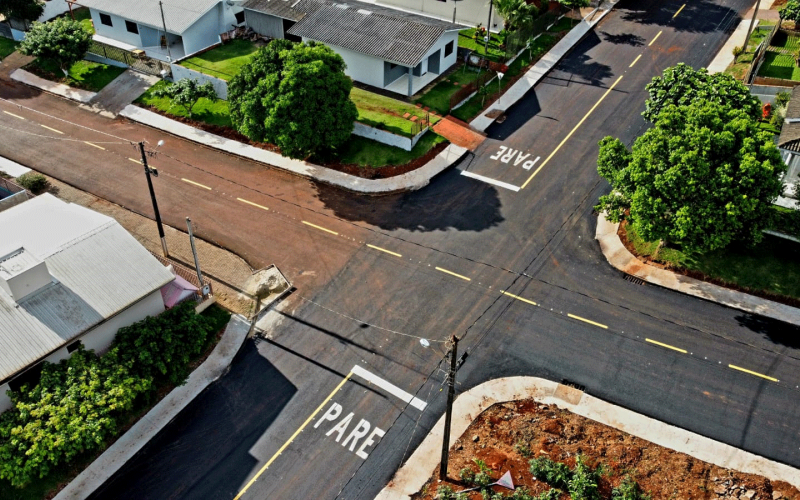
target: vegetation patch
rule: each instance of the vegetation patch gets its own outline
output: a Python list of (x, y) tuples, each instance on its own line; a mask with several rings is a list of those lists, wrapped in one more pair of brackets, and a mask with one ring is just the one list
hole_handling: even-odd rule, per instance
[(242, 67), (251, 61), (258, 49), (254, 43), (245, 40), (235, 39), (196, 56), (183, 60), (179, 64), (193, 70), (228, 81), (238, 74)]
[[(413, 137), (420, 127), (416, 124), (403, 116), (407, 113), (411, 117), (416, 116), (422, 119), (427, 115), (425, 111), (411, 104), (361, 89), (354, 86), (350, 94), (351, 100), (355, 103), (358, 113), (357, 121), (373, 127), (409, 137)], [(435, 116), (430, 116), (431, 124), (438, 122), (440, 118)]]
[(371, 140), (363, 137), (353, 136), (344, 144), (338, 161), (343, 164), (352, 164), (368, 168), (377, 168), (392, 165), (404, 165), (424, 155), (435, 146), (447, 140), (431, 131), (423, 135), (412, 150), (408, 151)]
[(73, 64), (68, 71), (69, 76), (64, 76), (57, 64), (47, 60), (38, 59), (28, 65), (24, 69), (43, 78), (70, 86), (94, 92), (98, 92), (126, 70), (125, 68), (84, 60), (79, 61)]
[(484, 41), (485, 31), (482, 32), (475, 28), (470, 28), (459, 31), (458, 46), (473, 51), (478, 55), (484, 56), (488, 59), (495, 62), (505, 62), (505, 50), (504, 45), (506, 32), (502, 31), (498, 33), (491, 33), (488, 45), (488, 53), (486, 41)]
[[(214, 126), (228, 127), (232, 127), (228, 106), (228, 102), (220, 99), (212, 100), (205, 98), (200, 98), (192, 109), (191, 118), (198, 121)], [(165, 114), (181, 117), (189, 117), (186, 108), (177, 104), (173, 104), (169, 97), (158, 97), (155, 95), (159, 90), (167, 87), (168, 82), (164, 81), (160, 81), (134, 101), (137, 104), (152, 108)]]
[(19, 43), (7, 38), (0, 37), (0, 61), (12, 53), (17, 50)]
[[(94, 26), (92, 20), (89, 9), (84, 7), (73, 9), (74, 19), (79, 22), (84, 29), (88, 32), (94, 34), (95, 32)], [(68, 12), (66, 15), (69, 16)]]
[(426, 92), (415, 99), (416, 103), (434, 110), (440, 114), (445, 115), (450, 112), (450, 100), (452, 95), (466, 85), (473, 83), (479, 77), (479, 69), (465, 64), (460, 64), (458, 68), (436, 84)]

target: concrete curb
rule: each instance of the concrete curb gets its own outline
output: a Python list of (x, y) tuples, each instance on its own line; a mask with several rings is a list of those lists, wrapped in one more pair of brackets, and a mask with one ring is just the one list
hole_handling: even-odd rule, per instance
[(418, 189), (427, 185), (433, 177), (458, 161), (467, 153), (466, 149), (452, 144), (424, 166), (411, 172), (391, 178), (372, 180), (357, 177), (303, 161), (290, 159), (281, 155), (206, 132), (134, 105), (129, 105), (121, 111), (120, 115), (132, 120), (215, 149), (223, 151), (282, 169), (290, 173), (359, 193), (376, 195)]
[(44, 79), (22, 69), (17, 69), (10, 74), (10, 78), (14, 80), (36, 88), (73, 100), (86, 104), (95, 97), (96, 93), (84, 90), (72, 88), (66, 85), (53, 82)]
[(646, 264), (640, 261), (624, 247), (617, 233), (619, 225), (608, 221), (603, 214), (599, 214), (595, 237), (598, 241), (605, 257), (614, 268), (650, 283), (747, 312), (767, 317), (795, 325), (800, 325), (800, 309), (705, 282)]
[(186, 384), (174, 389), (80, 474), (75, 478), (56, 496), (54, 500), (85, 499), (100, 487), (120, 469), (205, 389), (224, 374), (245, 340), (250, 329), (250, 322), (238, 315), (233, 315), (222, 338), (208, 358), (195, 370), (191, 373)]
[[(515, 104), (545, 76), (574, 46), (578, 44), (590, 30), (602, 20), (611, 10), (616, 2), (609, 2), (592, 12), (577, 25), (533, 66), (501, 96), (499, 100), (470, 122), (470, 126), (484, 133), (492, 125), (499, 115), (492, 119), (486, 115), (492, 112), (501, 111), (505, 112)], [(595, 15), (600, 8), (606, 8), (598, 16), (590, 21), (585, 20)]]
[[(772, 480), (782, 480), (800, 488), (800, 470), (767, 459), (611, 404), (573, 388), (540, 378), (519, 376), (492, 380), (482, 384), (460, 395), (454, 402), (450, 442), (451, 447), (477, 416), (493, 404), (522, 399), (532, 398), (543, 404), (554, 405), (595, 421), (709, 463), (743, 472), (762, 475)], [(443, 415), (428, 435), (390, 482), (375, 498), (379, 500), (406, 500), (421, 489), (439, 463), (444, 425)]]

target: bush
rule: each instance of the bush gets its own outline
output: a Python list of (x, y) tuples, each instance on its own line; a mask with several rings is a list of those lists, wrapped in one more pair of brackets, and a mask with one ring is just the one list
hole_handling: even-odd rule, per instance
[(772, 216), (769, 227), (772, 230), (796, 237), (800, 237), (800, 211), (797, 209), (789, 209), (776, 206), (772, 206)]
[(22, 175), (15, 180), (21, 186), (37, 195), (45, 190), (49, 187), (49, 182), (44, 175), (32, 171)]
[(554, 461), (546, 457), (542, 457), (537, 459), (533, 459), (529, 461), (529, 469), (531, 473), (535, 478), (548, 484), (552, 487), (562, 489), (567, 489), (571, 475), (569, 469), (565, 464)]
[(578, 455), (575, 466), (572, 470), (572, 476), (568, 482), (568, 490), (572, 500), (600, 500), (598, 488), (598, 480), (602, 472), (602, 468), (593, 469), (585, 463), (583, 457)]
[(637, 483), (630, 475), (626, 475), (621, 484), (612, 490), (612, 500), (649, 500), (650, 496), (641, 492)]
[(735, 59), (739, 57), (744, 51), (743, 47), (741, 46), (735, 46), (732, 51), (732, 53)]

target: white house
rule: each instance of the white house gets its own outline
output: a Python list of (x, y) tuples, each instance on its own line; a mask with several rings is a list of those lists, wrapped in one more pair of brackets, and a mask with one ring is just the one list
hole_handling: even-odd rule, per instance
[(786, 115), (777, 144), (783, 159), (788, 167), (787, 172), (784, 177), (784, 192), (785, 196), (778, 199), (777, 204), (791, 208), (796, 208), (796, 200), (798, 196), (796, 188), (800, 183), (800, 86), (795, 86), (792, 91), (790, 99), (786, 107)]
[(219, 42), (221, 34), (244, 22), (244, 15), (237, 2), (225, 0), (141, 0), (134, 1), (122, 0), (78, 0), (79, 4), (89, 8), (96, 33), (94, 40), (129, 51), (142, 50), (147, 56), (164, 61), (174, 61), (202, 50)]
[[(7, 21), (0, 16), (0, 35), (9, 38), (19, 41), (24, 39), (25, 33), (29, 26), (28, 24), (20, 20), (12, 19)], [(47, 21), (69, 11), (69, 5), (66, 1), (58, 0), (44, 0), (44, 11), (36, 21), (43, 22)]]
[(113, 219), (83, 207), (61, 201), (48, 193), (0, 212), (0, 303), (0, 411), (8, 409), (11, 404), (6, 392), (38, 377), (43, 361), (57, 362), (68, 357), (81, 344), (86, 348), (101, 352), (108, 348), (118, 329), (165, 310), (161, 288), (174, 280), (173, 274), (166, 268)]
[(415, 14), (355, 1), (305, 0), (247, 0), (244, 4), (246, 24), (257, 33), (275, 38), (286, 38), (305, 41), (312, 40), (324, 43), (341, 55), (347, 65), (346, 74), (356, 81), (376, 87), (409, 96), (416, 93), (455, 63), (457, 59), (458, 31), (461, 27), (452, 23)]
[[(474, 27), (480, 24), (485, 27), (489, 19), (489, 10), (490, 4), (489, 0), (460, 0), (456, 1), (450, 0), (360, 0), (366, 3), (371, 3), (422, 14), (428, 16), (451, 21), (455, 18), (456, 23)], [(493, 7), (490, 31), (500, 31), (503, 27), (503, 20)]]

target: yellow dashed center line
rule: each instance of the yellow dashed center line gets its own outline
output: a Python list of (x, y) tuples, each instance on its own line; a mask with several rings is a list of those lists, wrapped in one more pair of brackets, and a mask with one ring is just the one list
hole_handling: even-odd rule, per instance
[(744, 368), (729, 364), (729, 368), (736, 370), (768, 380), (774, 382), (779, 382), (779, 380), (775, 378), (749, 370)]
[(664, 31), (659, 31), (657, 34), (651, 41), (648, 45), (649, 46), (651, 46), (657, 39), (662, 33)]
[(624, 76), (620, 76), (607, 90), (603, 95), (586, 114), (561, 142), (555, 149), (531, 175), (519, 189), (524, 189), (528, 184), (559, 150), (566, 142), (578, 129), (615, 87)]
[(281, 447), (265, 464), (258, 472), (233, 499), (235, 500), (239, 500), (242, 496), (263, 473), (293, 441), (314, 418), (322, 409), (353, 375), (351, 371), (337, 386), (328, 396), (305, 421), (285, 443)]
[(40, 126), (44, 128), (59, 134), (62, 134), (63, 136), (63, 132), (59, 130), (43, 125), (40, 124)]
[(325, 228), (311, 223), (306, 221), (301, 221), (302, 223), (317, 229), (320, 230), (327, 232), (334, 235), (339, 235), (339, 233)]
[(402, 257), (402, 255), (398, 253), (393, 252), (386, 249), (369, 244), (367, 244), (367, 247), (386, 253), (397, 257)]
[(642, 54), (639, 54), (629, 66), (629, 68), (632, 68), (638, 61), (641, 58)]
[(532, 301), (513, 294), (509, 293), (505, 291), (501, 291), (501, 295), (502, 294), (520, 301), (536, 306), (538, 304)]
[(105, 150), (105, 148), (87, 141), (84, 141), (85, 144), (89, 145), (102, 150)]
[(673, 19), (685, 8), (686, 4), (683, 4), (673, 16)]
[(19, 119), (24, 120), (25, 120), (25, 118), (15, 114), (11, 113), (7, 111), (4, 111), (4, 113)]
[(201, 188), (208, 190), (212, 190), (212, 188), (196, 182), (190, 180), (185, 178), (181, 178), (182, 181), (186, 182)]
[(568, 314), (568, 317), (580, 321), (605, 329), (609, 328), (605, 325), (601, 324), (573, 314)]
[(242, 202), (247, 204), (264, 210), (268, 212), (269, 208), (255, 203), (241, 198), (237, 198), (238, 201)]
[(650, 343), (685, 354), (688, 352), (686, 350), (675, 347), (670, 345), (646, 338), (645, 340)]
[(142, 165), (141, 161), (133, 158), (128, 158), (128, 160), (138, 164), (141, 165)]
[(439, 267), (435, 267), (435, 269), (439, 271), (459, 278), (467, 281), (471, 281), (471, 278), (461, 275), (445, 269)]

